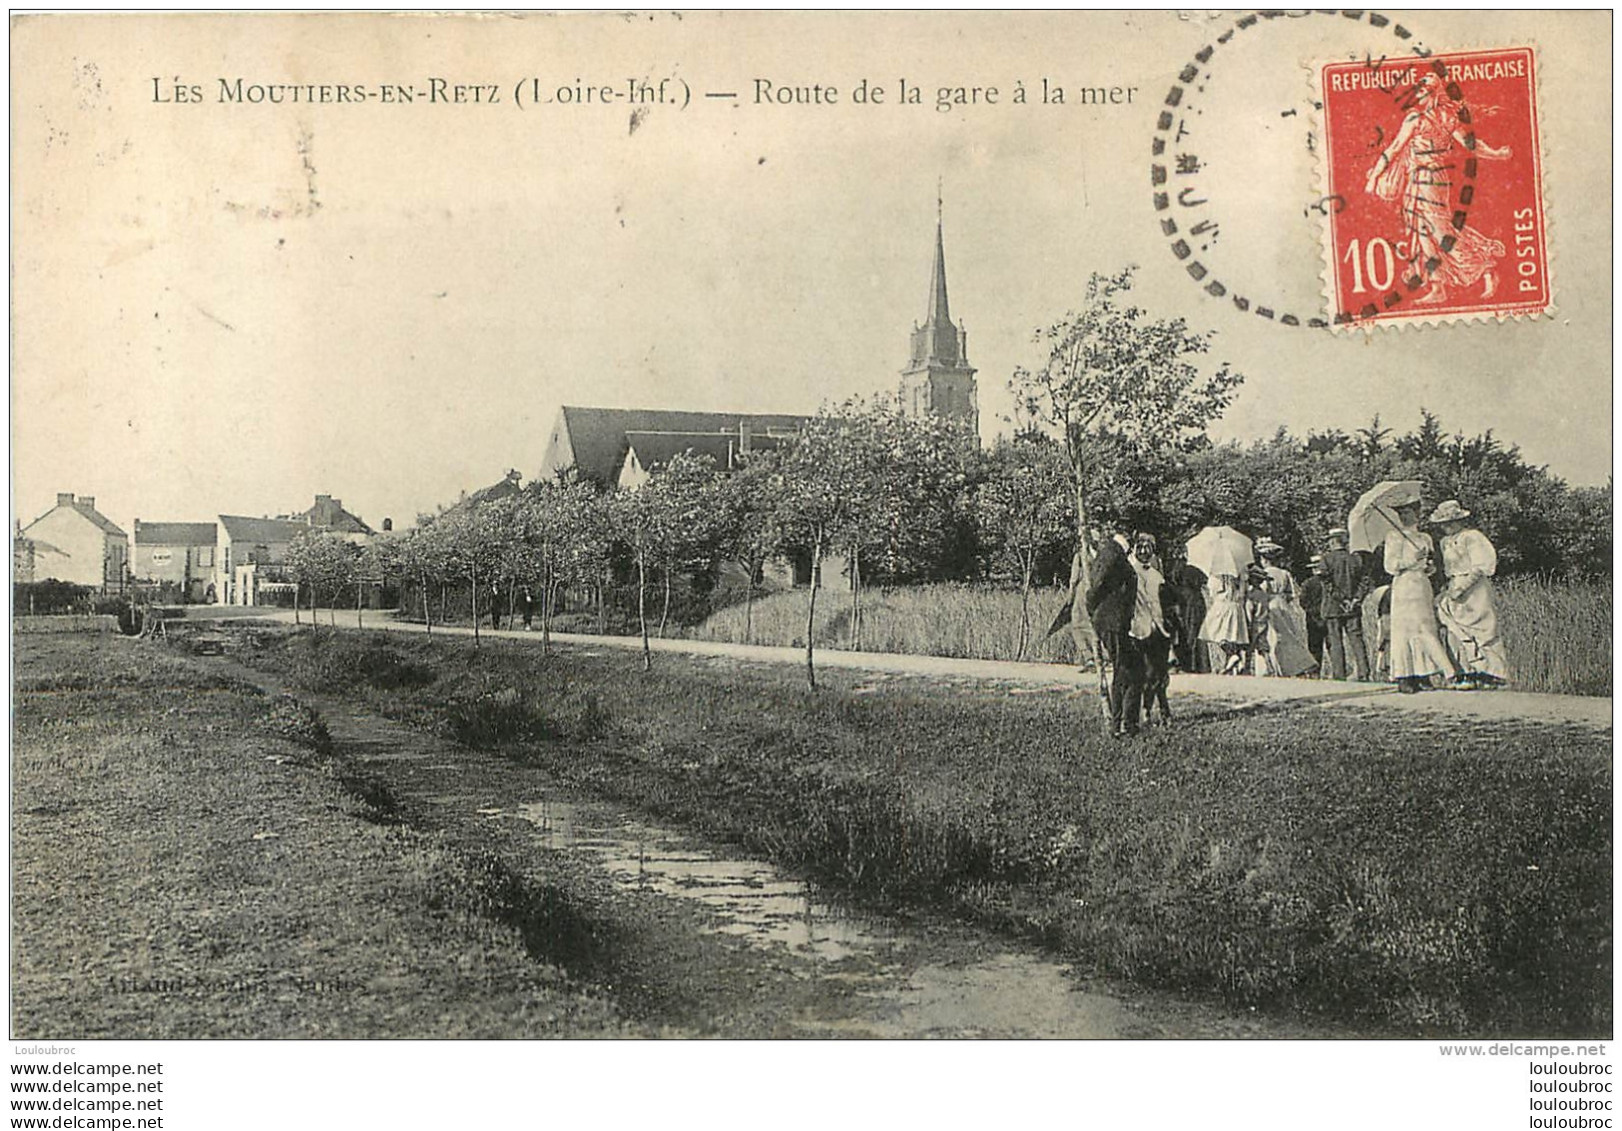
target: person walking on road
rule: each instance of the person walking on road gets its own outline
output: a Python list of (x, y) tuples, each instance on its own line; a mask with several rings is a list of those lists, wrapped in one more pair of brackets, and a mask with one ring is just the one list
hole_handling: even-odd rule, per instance
[(1113, 670), (1109, 688), (1110, 734), (1118, 738), (1137, 734), (1141, 706), (1143, 679), (1141, 649), (1131, 633), (1137, 599), (1138, 575), (1128, 557), (1130, 543), (1125, 532), (1117, 530), (1112, 537), (1103, 541), (1092, 565), (1091, 581), (1085, 596), (1086, 611)]
[(1263, 558), (1267, 596), (1266, 619), (1268, 652), (1272, 674), (1290, 677), (1304, 676), (1313, 669), (1313, 660), (1299, 627), (1296, 584), (1292, 574), (1281, 564), (1284, 559), (1284, 548), (1266, 537), (1257, 541), (1257, 551)]
[(1348, 549), (1348, 531), (1337, 527), (1328, 534), (1328, 548), (1322, 556), (1324, 585), (1321, 607), (1333, 678), (1344, 681), (1348, 675), (1347, 657), (1349, 652), (1353, 678), (1360, 682), (1369, 678), (1369, 660), (1366, 649), (1361, 602), (1364, 595), (1365, 581), (1359, 561)]
[(1306, 625), (1306, 636), (1307, 648), (1313, 659), (1318, 677), (1322, 678), (1326, 670), (1324, 666), (1327, 632), (1323, 611), (1326, 572), (1321, 555), (1314, 555), (1309, 561), (1310, 575), (1301, 585), (1300, 594)]
[[(1145, 722), (1151, 720), (1156, 704), (1160, 709), (1163, 724), (1171, 722), (1168, 698), (1170, 656), (1176, 620), (1175, 591), (1166, 581), (1160, 570), (1156, 552), (1156, 540), (1151, 533), (1139, 532), (1133, 539), (1133, 552), (1129, 560), (1136, 574), (1136, 593), (1129, 633), (1140, 654), (1141, 670), (1141, 698)], [(1135, 729), (1138, 719), (1131, 720)]]
[(1472, 514), (1452, 498), (1439, 505), (1428, 520), (1442, 528), (1441, 552), (1446, 582), (1437, 604), (1437, 614), (1452, 652), (1462, 671), (1457, 679), (1468, 687), (1499, 687), (1509, 679), (1509, 666), (1497, 622), (1492, 579), (1496, 571), (1496, 551), (1486, 536), (1467, 521)]
[(1398, 525), (1387, 535), (1384, 546), (1384, 565), (1391, 578), (1390, 678), (1404, 694), (1416, 692), (1428, 686), (1430, 677), (1440, 675), (1450, 678), (1456, 673), (1454, 665), (1439, 637), (1430, 574), (1434, 571), (1437, 557), (1431, 537), (1419, 529), (1420, 504), (1407, 503), (1394, 507)]

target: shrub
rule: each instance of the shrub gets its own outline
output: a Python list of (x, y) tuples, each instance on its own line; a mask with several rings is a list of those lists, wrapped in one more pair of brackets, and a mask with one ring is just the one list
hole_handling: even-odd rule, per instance
[(82, 611), (88, 607), (91, 592), (90, 587), (50, 579), (33, 583), (19, 582), (14, 584), (13, 615), (51, 615), (71, 612)]

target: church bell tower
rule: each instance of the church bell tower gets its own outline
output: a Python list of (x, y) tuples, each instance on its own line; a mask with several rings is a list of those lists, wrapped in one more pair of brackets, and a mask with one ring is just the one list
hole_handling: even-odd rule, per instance
[(978, 419), (976, 369), (968, 363), (966, 330), (951, 321), (946, 278), (941, 202), (937, 197), (937, 228), (927, 317), (922, 325), (913, 324), (909, 362), (901, 373), (901, 394), (904, 411), (913, 416), (933, 415), (966, 422), (971, 432), (977, 435)]

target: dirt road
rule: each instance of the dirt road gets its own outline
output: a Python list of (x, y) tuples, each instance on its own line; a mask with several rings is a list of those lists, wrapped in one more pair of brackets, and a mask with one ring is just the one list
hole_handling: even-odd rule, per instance
[[(1613, 699), (1510, 691), (1479, 692), (1446, 690), (1413, 695), (1397, 694), (1393, 685), (1306, 679), (1177, 674), (1172, 675), (1170, 697), (1199, 696), (1223, 700), (1242, 710), (1291, 705), (1360, 713), (1396, 711), (1431, 716), (1434, 723), (1450, 717), (1474, 720), (1563, 725), (1610, 731), (1613, 724)], [(823, 648), (816, 651), (817, 666), (951, 681), (1000, 682), (1027, 688), (1092, 690), (1096, 688), (1096, 675), (1063, 665), (847, 651)], [(803, 649), (745, 645), (686, 639), (653, 639), (649, 646), (656, 651), (764, 663), (804, 665)], [(567, 647), (641, 649), (641, 638), (553, 633), (553, 643)], [(365, 613), (363, 628), (418, 633), (426, 631), (420, 624), (393, 620), (387, 612)], [(481, 630), (481, 635), (540, 646), (540, 632)], [(292, 612), (266, 609), (261, 618), (292, 625)], [(335, 627), (355, 629), (354, 613), (338, 613)], [(436, 633), (471, 636), (470, 628), (438, 627)], [(213, 610), (199, 607), (188, 610), (188, 618), (209, 618)]]

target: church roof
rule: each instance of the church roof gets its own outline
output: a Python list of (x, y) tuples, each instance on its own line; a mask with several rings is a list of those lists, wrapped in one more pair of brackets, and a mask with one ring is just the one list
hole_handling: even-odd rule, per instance
[(912, 333), (909, 363), (904, 373), (911, 373), (923, 370), (948, 369), (973, 372), (966, 355), (966, 334), (951, 321), (945, 265), (943, 224), (938, 215), (936, 238), (932, 268), (928, 311), (924, 323), (915, 325)]
[[(639, 464), (647, 471), (663, 466), (679, 453), (690, 452), (696, 456), (708, 456), (713, 460), (717, 470), (731, 470), (741, 446), (739, 433), (735, 430), (724, 432), (676, 432), (626, 431), (625, 436), (628, 449), (635, 452)], [(764, 434), (751, 435), (751, 449), (756, 450), (774, 449), (782, 443), (780, 437)]]
[(944, 257), (943, 226), (939, 219), (937, 225), (937, 235), (931, 281), (930, 305), (929, 321), (939, 324), (951, 324)]
[[(574, 465), (585, 475), (604, 484), (614, 484), (628, 447), (627, 433), (700, 435), (707, 434), (721, 441), (719, 449), (724, 457), (726, 437), (738, 438), (740, 425), (746, 423), (756, 436), (770, 432), (795, 433), (811, 418), (807, 415), (731, 413), (649, 409), (618, 409), (566, 405), (561, 408), (559, 430), (571, 451)], [(542, 474), (558, 471), (563, 467), (547, 467)]]

